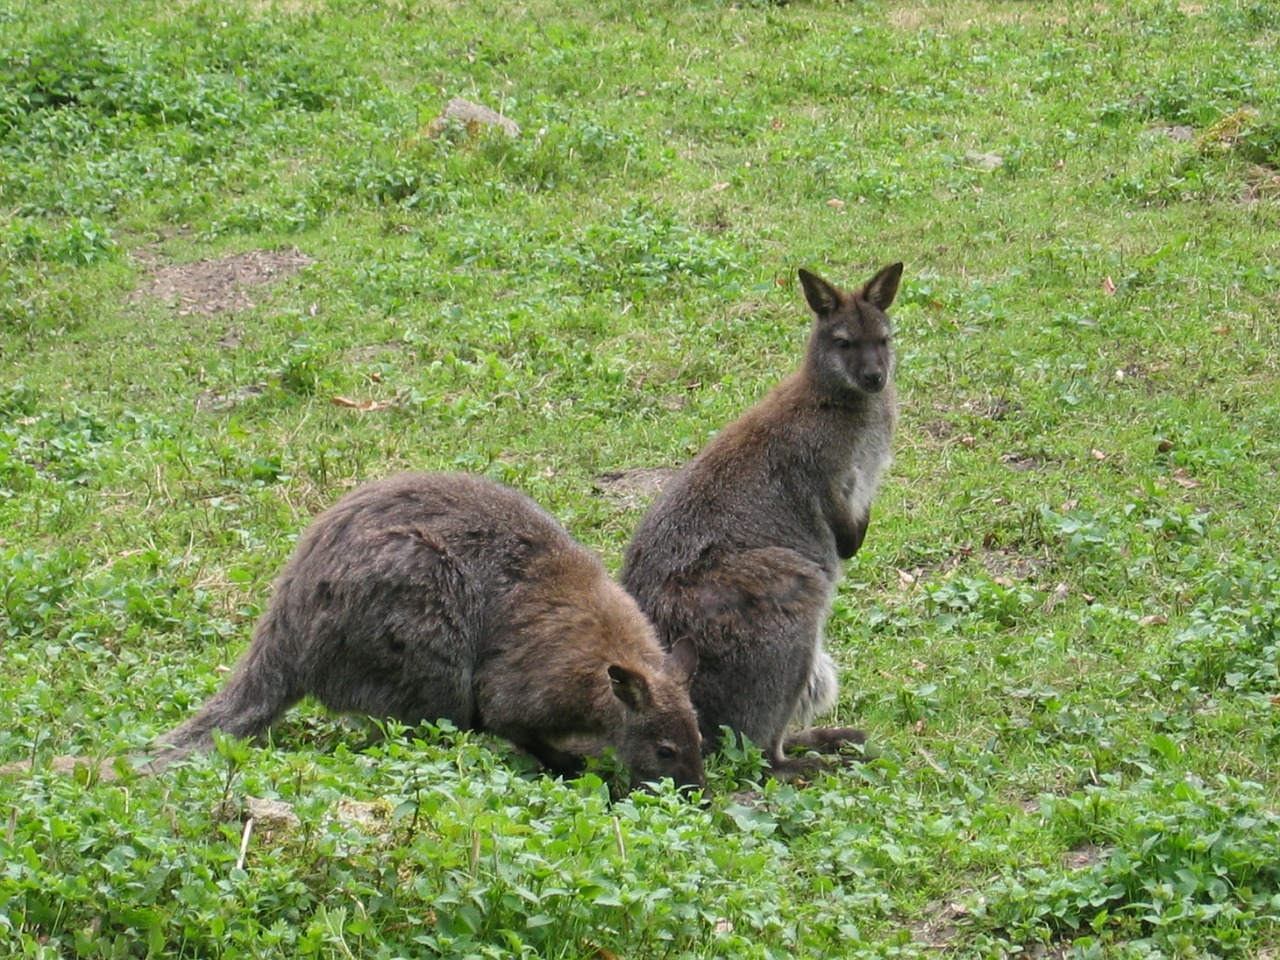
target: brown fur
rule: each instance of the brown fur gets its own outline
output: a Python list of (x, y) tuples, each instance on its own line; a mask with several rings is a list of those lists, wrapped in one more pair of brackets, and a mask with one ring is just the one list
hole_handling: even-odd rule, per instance
[(834, 704), (837, 688), (834, 664), (822, 648), (822, 633), (843, 559), (850, 557), (863, 545), (875, 489), (889, 460), (897, 413), (887, 310), (896, 295), (902, 264), (884, 268), (858, 290), (848, 293), (803, 270), (799, 275), (815, 320), (802, 366), (735, 422), (730, 423), (675, 477), (642, 520), (626, 553), (622, 578), (668, 646), (692, 637), (698, 646), (699, 668), (691, 691), (707, 746), (715, 743), (724, 724), (762, 746), (775, 774), (787, 775), (815, 770), (815, 762), (786, 758), (788, 746), (831, 751), (864, 738), (860, 731), (844, 728), (805, 731), (786, 739), (788, 725), (803, 725)]
[(332, 710), (416, 722), (446, 718), (461, 728), (492, 732), (516, 743), (557, 773), (577, 773), (583, 758), (570, 748), (584, 742), (615, 747), (636, 783), (669, 777), (682, 787), (705, 787), (698, 728), (687, 690), (697, 661), (691, 643), (665, 651), (631, 597), (609, 579), (596, 557), (574, 542), (558, 523), (522, 494), (477, 477), (460, 474), (403, 474), (354, 490), (311, 524), (282, 573), (249, 647), (225, 685), (195, 716), (157, 741), (152, 770), (194, 750), (212, 749), (214, 729), (242, 738), (259, 735), (302, 696), (314, 696)]

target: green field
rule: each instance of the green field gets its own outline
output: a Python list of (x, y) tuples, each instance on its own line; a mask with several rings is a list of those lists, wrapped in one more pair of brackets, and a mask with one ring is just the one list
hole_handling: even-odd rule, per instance
[[(34, 771), (0, 780), (0, 956), (24, 957), (355, 958), (1280, 957), (1280, 536), (1280, 6), (1268, 0), (1195, 3), (992, 0), (729, 2), (286, 0), (237, 4), (0, 0), (0, 764), (34, 760)], [(797, 267), (851, 287), (897, 259), (907, 264), (895, 316), (901, 417), (895, 453), (863, 551), (848, 564), (827, 637), (844, 675), (836, 722), (866, 728), (875, 758), (804, 784), (759, 783), (760, 754), (748, 745), (710, 758), (711, 803), (685, 804), (670, 790), (610, 802), (608, 762), (578, 781), (554, 781), (501, 741), (450, 729), (392, 729), (384, 742), (309, 703), (292, 711), (266, 745), (232, 744), (151, 777), (53, 773), (53, 756), (125, 757), (192, 714), (244, 648), (276, 574), (308, 520), (352, 486), (407, 468), (473, 470), (527, 491), (615, 569), (661, 469), (677, 466), (798, 363), (808, 326)], [(519, 124), (519, 135), (437, 118), (454, 96), (485, 104)], [(297, 823), (244, 822), (261, 798), (288, 803)]]

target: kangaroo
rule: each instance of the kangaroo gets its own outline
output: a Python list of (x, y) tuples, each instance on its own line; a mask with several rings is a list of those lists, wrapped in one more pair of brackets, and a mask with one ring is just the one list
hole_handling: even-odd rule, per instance
[(213, 730), (243, 738), (261, 734), (295, 703), (309, 694), (334, 711), (393, 718), (410, 724), (445, 717), (460, 728), (495, 733), (528, 751), (555, 774), (579, 773), (584, 759), (574, 748), (584, 743), (615, 747), (635, 786), (669, 776), (681, 789), (706, 788), (700, 736), (688, 691), (697, 657), (692, 642), (664, 649), (633, 599), (607, 576), (599, 559), (572, 540), (560, 524), (521, 493), (469, 474), (408, 474), (393, 476), (348, 493), (309, 526), (283, 570), (247, 651), (223, 687), (190, 719), (154, 742), (153, 771), (194, 750), (213, 749)]
[(843, 559), (851, 558), (863, 544), (876, 488), (889, 462), (897, 414), (888, 310), (897, 295), (903, 264), (886, 266), (855, 292), (845, 292), (807, 270), (798, 271), (804, 294), (815, 318), (802, 366), (717, 436), (673, 478), (642, 519), (626, 551), (620, 579), (653, 622), (663, 643), (672, 648), (690, 638), (696, 641), (699, 667), (691, 689), (706, 749), (715, 747), (723, 724), (761, 746), (772, 775), (783, 779), (816, 771), (826, 762), (819, 758), (788, 758), (785, 751), (798, 746), (830, 754), (866, 738), (853, 728), (803, 729), (787, 737), (791, 725), (803, 728), (834, 705), (839, 690), (835, 665), (821, 643)]

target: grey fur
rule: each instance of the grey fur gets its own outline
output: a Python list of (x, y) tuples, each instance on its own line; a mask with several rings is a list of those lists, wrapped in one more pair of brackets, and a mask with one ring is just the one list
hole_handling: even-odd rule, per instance
[(838, 691), (834, 663), (822, 647), (822, 634), (842, 566), (862, 545), (879, 479), (889, 463), (897, 414), (888, 310), (896, 295), (903, 267), (901, 263), (884, 268), (856, 292), (846, 292), (801, 269), (800, 280), (815, 319), (802, 366), (750, 410), (730, 424), (673, 478), (638, 526), (625, 555), (622, 579), (668, 646), (690, 637), (698, 646), (699, 668), (691, 690), (707, 747), (714, 745), (724, 724), (760, 745), (776, 775), (811, 772), (818, 762), (784, 757), (788, 746), (831, 752), (864, 738), (860, 731), (844, 728), (806, 730), (786, 737), (790, 724), (806, 724), (833, 705)]
[(332, 710), (416, 722), (446, 718), (461, 728), (493, 732), (528, 750), (555, 772), (576, 773), (582, 760), (571, 748), (584, 742), (615, 747), (636, 783), (670, 777), (683, 787), (705, 787), (699, 731), (687, 690), (697, 661), (691, 643), (665, 652), (632, 598), (608, 578), (598, 559), (573, 541), (559, 524), (524, 495), (481, 478), (462, 474), (402, 474), (354, 490), (313, 521), (281, 574), (249, 648), (222, 689), (191, 719), (157, 741), (156, 765), (213, 745), (214, 729), (243, 738), (260, 734), (302, 697), (312, 695)]

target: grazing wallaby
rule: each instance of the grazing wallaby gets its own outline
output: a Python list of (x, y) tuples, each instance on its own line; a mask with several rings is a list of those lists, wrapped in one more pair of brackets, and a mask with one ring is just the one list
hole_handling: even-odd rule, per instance
[(600, 562), (526, 496), (478, 477), (460, 474), (401, 474), (352, 491), (312, 522), (280, 576), (250, 646), (226, 683), (195, 716), (157, 741), (152, 770), (192, 751), (212, 749), (214, 729), (242, 738), (260, 734), (307, 694), (336, 711), (394, 718), (407, 723), (446, 718), (461, 728), (492, 732), (526, 749), (555, 773), (578, 773), (583, 758), (572, 750), (583, 742), (615, 747), (635, 785), (669, 776), (682, 788), (705, 787), (700, 734), (688, 690), (697, 660), (692, 642), (663, 648), (633, 599), (608, 577)]
[(724, 724), (761, 746), (774, 774), (783, 777), (816, 770), (822, 762), (784, 756), (790, 746), (835, 753), (844, 743), (864, 741), (862, 732), (849, 728), (808, 729), (786, 736), (789, 726), (805, 727), (834, 704), (838, 692), (835, 664), (822, 648), (822, 634), (843, 560), (853, 556), (863, 543), (875, 490), (891, 458), (891, 443), (897, 417), (890, 324), (886, 312), (899, 290), (901, 262), (882, 269), (856, 292), (845, 292), (806, 270), (799, 271), (804, 294), (816, 317), (802, 366), (721, 433), (675, 476), (641, 521), (626, 552), (621, 580), (656, 626), (660, 639), (670, 648), (691, 637), (697, 643), (699, 667), (691, 691), (707, 748), (715, 745)]
[(460, 474), (404, 474), (365, 486), (344, 497), (310, 526), (283, 572), (249, 649), (226, 684), (193, 718), (157, 742), (178, 752), (211, 747), (214, 728), (241, 737), (259, 734), (304, 695), (313, 695), (332, 710), (390, 717), (409, 723), (446, 717), (461, 728), (493, 732), (527, 750), (554, 772), (576, 773), (582, 761), (561, 746), (587, 737), (616, 748), (635, 784), (668, 776), (682, 787), (705, 787), (699, 734), (688, 691), (697, 660), (692, 644), (672, 645), (666, 654), (631, 597), (609, 579), (599, 561), (526, 496), (481, 478)]

